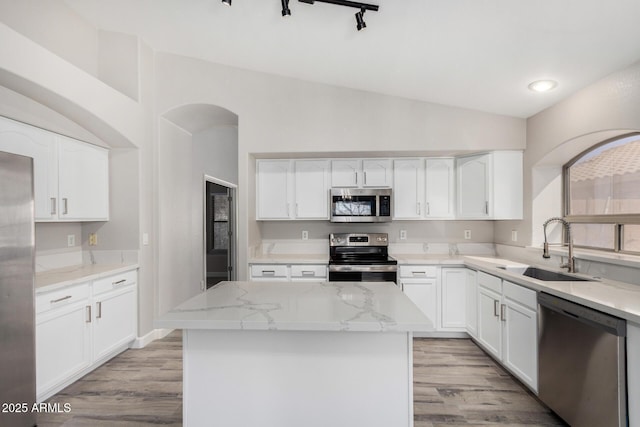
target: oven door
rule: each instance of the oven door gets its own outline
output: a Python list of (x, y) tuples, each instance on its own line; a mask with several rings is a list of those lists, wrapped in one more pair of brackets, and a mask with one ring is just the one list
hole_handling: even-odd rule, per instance
[(333, 265), (329, 264), (329, 281), (345, 281), (358, 282), (369, 281), (371, 282), (386, 281), (397, 283), (397, 265)]

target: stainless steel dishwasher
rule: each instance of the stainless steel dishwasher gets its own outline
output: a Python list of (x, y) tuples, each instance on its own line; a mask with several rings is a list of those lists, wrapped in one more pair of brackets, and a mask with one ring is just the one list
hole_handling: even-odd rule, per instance
[(626, 333), (626, 324), (624, 320), (542, 292), (538, 294), (539, 310), (539, 398), (568, 423), (573, 426), (627, 426), (625, 341)]

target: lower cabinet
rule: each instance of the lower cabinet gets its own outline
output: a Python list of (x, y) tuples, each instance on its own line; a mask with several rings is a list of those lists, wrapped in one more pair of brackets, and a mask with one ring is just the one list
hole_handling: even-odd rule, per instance
[(137, 336), (137, 272), (134, 270), (106, 278), (74, 285), (53, 291), (36, 294), (36, 393), (38, 402), (46, 399), (127, 348)]
[(537, 346), (537, 296), (535, 291), (482, 272), (477, 272), (478, 294), (478, 328), (477, 341), (481, 346), (536, 393), (538, 388), (537, 373), (538, 369), (537, 364), (538, 355)]
[(477, 294), (477, 277), (476, 279), (477, 271), (466, 268), (465, 270), (466, 276), (465, 309), (466, 313), (465, 317), (466, 321), (466, 328), (467, 332), (471, 337), (476, 338), (478, 328), (477, 303), (478, 299)]
[(401, 282), (403, 291), (416, 306), (433, 322), (434, 326), (437, 330), (437, 278), (425, 278), (423, 279), (401, 279)]

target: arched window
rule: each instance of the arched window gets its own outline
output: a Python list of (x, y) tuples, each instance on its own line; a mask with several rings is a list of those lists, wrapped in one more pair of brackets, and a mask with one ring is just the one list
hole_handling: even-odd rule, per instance
[(640, 134), (632, 134), (602, 143), (581, 154), (566, 165), (564, 169), (565, 197), (565, 214), (567, 219), (571, 224), (574, 245), (615, 251), (640, 253)]

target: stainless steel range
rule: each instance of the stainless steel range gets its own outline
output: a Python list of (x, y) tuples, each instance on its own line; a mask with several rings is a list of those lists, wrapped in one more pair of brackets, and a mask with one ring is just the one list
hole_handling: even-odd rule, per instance
[(329, 281), (386, 281), (397, 282), (397, 261), (388, 255), (388, 233), (336, 233), (330, 235)]

